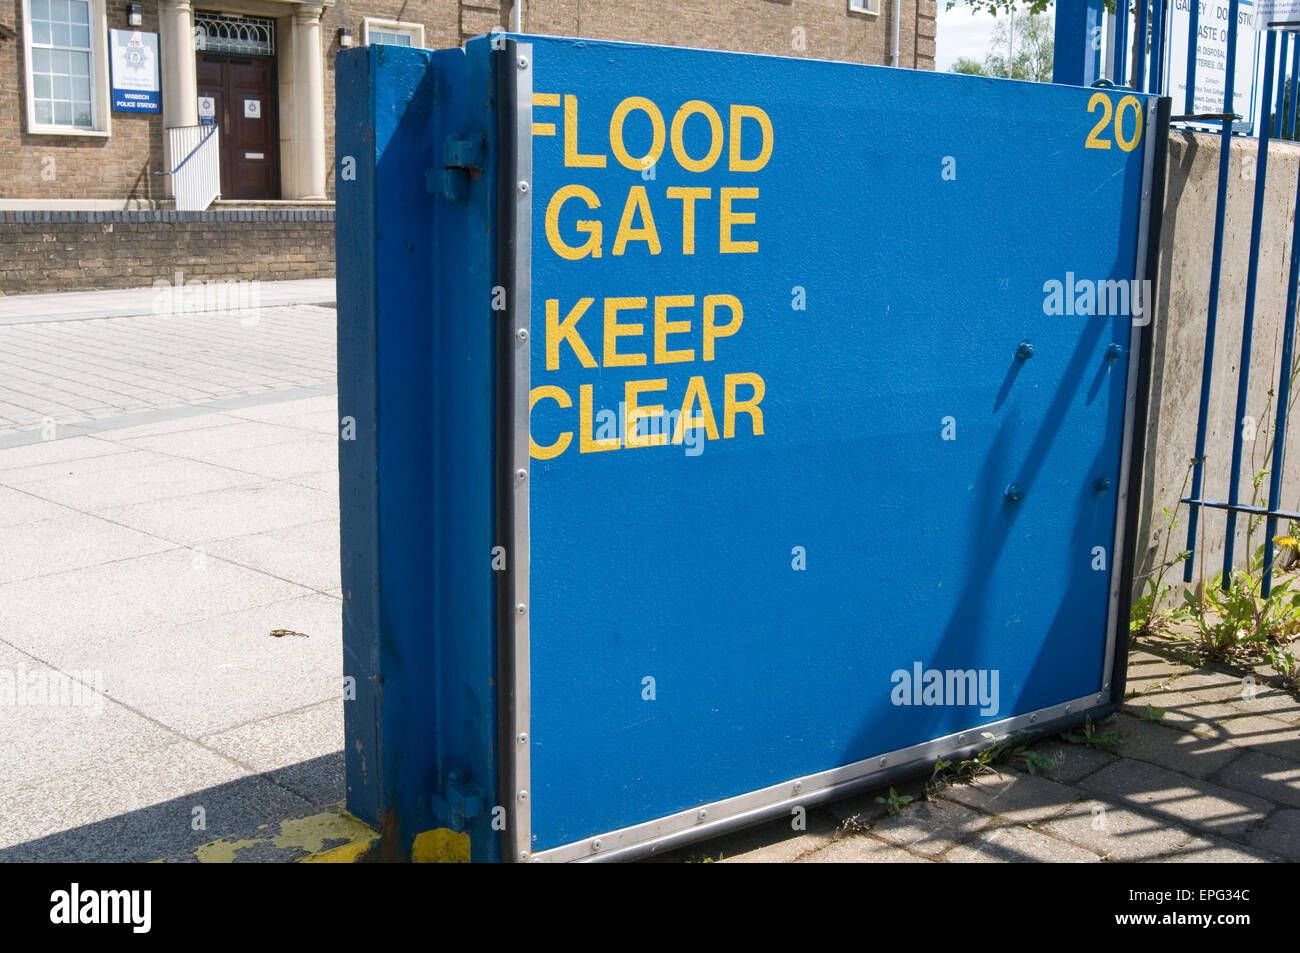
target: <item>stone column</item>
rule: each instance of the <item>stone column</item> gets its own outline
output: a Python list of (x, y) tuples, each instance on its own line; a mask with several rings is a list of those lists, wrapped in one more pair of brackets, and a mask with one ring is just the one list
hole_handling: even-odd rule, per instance
[(324, 106), (324, 72), (320, 22), (322, 6), (304, 6), (293, 11), (291, 19), (290, 63), (281, 64), (291, 72), (291, 110), (281, 113), (281, 122), (289, 127), (282, 130), (282, 141), (289, 149), (282, 170), (282, 184), (285, 199), (326, 199), (326, 173)]
[(160, 48), (162, 83), (163, 125), (167, 128), (198, 125), (196, 67), (193, 36), (194, 32), (192, 9), (189, 0), (160, 0)]

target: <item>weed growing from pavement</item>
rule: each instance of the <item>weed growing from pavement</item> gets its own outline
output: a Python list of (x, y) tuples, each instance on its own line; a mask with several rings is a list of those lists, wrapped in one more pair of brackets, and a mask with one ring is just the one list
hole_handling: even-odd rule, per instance
[(1060, 737), (1070, 743), (1108, 752), (1117, 747), (1127, 735), (1127, 731), (1116, 729), (1100, 729), (1099, 726), (1112, 723), (1113, 716), (1108, 716), (1095, 724), (1088, 715), (1081, 729), (1072, 729), (1061, 733)]

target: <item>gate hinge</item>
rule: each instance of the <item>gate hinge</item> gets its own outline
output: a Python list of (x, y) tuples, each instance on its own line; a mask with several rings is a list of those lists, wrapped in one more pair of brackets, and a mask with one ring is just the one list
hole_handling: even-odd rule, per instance
[(436, 795), (432, 797), (433, 812), (451, 829), (458, 832), (464, 831), (471, 820), (487, 813), (487, 798), (484, 792), (473, 783), (467, 770), (453, 770), (449, 772), (445, 788), (445, 799)]
[(464, 202), (468, 196), (470, 183), (482, 175), (485, 147), (482, 139), (471, 140), (451, 135), (444, 143), (443, 164), (441, 170), (430, 170), (427, 174), (426, 187), (429, 192), (440, 191), (450, 202)]

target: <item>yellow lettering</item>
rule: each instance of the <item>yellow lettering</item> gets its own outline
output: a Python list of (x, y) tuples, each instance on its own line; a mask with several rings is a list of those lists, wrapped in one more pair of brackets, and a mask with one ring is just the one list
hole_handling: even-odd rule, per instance
[(667, 350), (667, 335), (690, 332), (691, 320), (675, 321), (667, 321), (667, 311), (671, 308), (693, 307), (695, 302), (694, 295), (678, 295), (674, 296), (657, 296), (654, 300), (654, 364), (694, 361), (694, 349)]
[[(739, 300), (731, 295), (706, 295), (703, 304), (703, 350), (702, 357), (705, 362), (714, 360), (714, 342), (716, 338), (734, 335), (739, 329), (743, 320), (743, 309)], [(727, 307), (731, 313), (731, 318), (728, 324), (717, 328), (714, 323), (715, 310), (719, 307)]]
[(720, 253), (753, 253), (758, 251), (758, 241), (736, 241), (731, 238), (732, 226), (738, 224), (753, 224), (757, 218), (754, 212), (736, 212), (732, 210), (732, 199), (756, 199), (760, 196), (758, 188), (744, 188), (722, 187), (720, 191)]
[[(620, 222), (612, 252), (616, 256), (622, 255), (629, 241), (646, 241), (650, 254), (659, 255), (661, 247), (645, 188), (641, 186), (635, 186), (630, 189)], [(632, 224), (634, 216), (639, 210), (644, 225), (640, 228), (634, 228)]]
[[(725, 375), (724, 438), (733, 438), (735, 433), (735, 416), (739, 413), (748, 413), (751, 417), (754, 435), (763, 435), (763, 415), (759, 406), (765, 393), (765, 385), (763, 379), (756, 373), (741, 373)], [(747, 401), (736, 401), (736, 387), (740, 384), (747, 384), (753, 388), (753, 394)]]
[(643, 323), (619, 324), (617, 312), (621, 310), (644, 309), (647, 305), (647, 299), (643, 297), (631, 297), (627, 298), (606, 298), (604, 304), (604, 336), (603, 367), (626, 366), (639, 366), (647, 364), (645, 353), (627, 354), (618, 354), (617, 349), (617, 339), (621, 336), (641, 336), (644, 331)]
[(668, 437), (663, 428), (659, 428), (659, 432), (642, 436), (638, 435), (638, 423), (640, 419), (661, 417), (663, 413), (663, 405), (650, 405), (638, 406), (637, 399), (640, 394), (649, 391), (662, 391), (667, 389), (667, 379), (628, 381), (625, 386), (626, 422), (625, 445), (629, 447), (643, 447), (667, 444)]
[[(675, 114), (671, 129), (671, 144), (674, 155), (681, 166), (690, 172), (703, 172), (708, 170), (716, 163), (722, 152), (724, 136), (722, 120), (716, 110), (709, 103), (698, 100), (686, 102)], [(710, 124), (712, 137), (710, 147), (704, 158), (696, 160), (690, 157), (685, 150), (683, 139), (683, 132), (686, 119), (697, 113), (704, 115)]]
[(592, 298), (582, 298), (576, 303), (562, 322), (559, 319), (559, 299), (548, 299), (545, 304), (546, 369), (551, 371), (559, 369), (559, 345), (562, 340), (567, 341), (582, 366), (586, 368), (595, 368), (597, 364), (593, 356), (578, 332), (575, 325), (595, 300)]
[[(730, 142), (729, 167), (731, 171), (753, 172), (762, 169), (771, 157), (774, 139), (773, 129), (770, 119), (763, 109), (755, 106), (734, 105), (730, 106)], [(759, 122), (762, 134), (762, 145), (759, 155), (752, 159), (744, 159), (741, 155), (741, 142), (744, 118), (750, 118)]]
[[(572, 432), (562, 432), (556, 442), (548, 446), (540, 446), (533, 440), (530, 429), (530, 454), (532, 458), (545, 460), (555, 458), (564, 452), (570, 444), (572, 437)], [(555, 385), (543, 385), (532, 389), (530, 396), (530, 411), (541, 398), (549, 398), (555, 400), (560, 407), (566, 409), (572, 406), (571, 400), (567, 392)]]
[(598, 440), (593, 439), (594, 427), (593, 398), (593, 385), (585, 384), (580, 386), (580, 453), (586, 453), (620, 449), (620, 442), (617, 437), (605, 438)]
[[(683, 443), (685, 431), (704, 426), (709, 439), (718, 440), (719, 436), (713, 411), (703, 377), (695, 376), (690, 379), (684, 396), (673, 439), (674, 445)], [(703, 415), (699, 417), (692, 416), (697, 398)]]
[(586, 155), (578, 153), (578, 101), (576, 96), (565, 94), (564, 99), (564, 166), (569, 167), (604, 168), (606, 165), (606, 157), (602, 155)]
[[(627, 97), (617, 106), (612, 115), (610, 123), (610, 142), (613, 153), (620, 163), (630, 170), (641, 171), (656, 163), (663, 150), (665, 139), (665, 124), (658, 107), (649, 99), (642, 97)], [(623, 140), (623, 127), (625, 119), (634, 110), (644, 111), (650, 119), (653, 129), (653, 138), (651, 148), (644, 157), (633, 158), (628, 152)]]
[[(534, 92), (532, 99), (532, 107), (556, 107), (560, 105), (560, 95)], [(533, 122), (532, 127), (532, 136), (554, 136), (556, 132), (554, 123), (547, 123)]]
[(601, 257), (602, 226), (599, 220), (579, 220), (575, 226), (577, 231), (588, 235), (587, 241), (577, 248), (565, 244), (559, 233), (559, 216), (562, 205), (570, 198), (578, 198), (584, 201), (589, 209), (600, 208), (600, 200), (588, 187), (574, 184), (561, 187), (553, 196), (547, 206), (545, 228), (549, 243), (556, 253), (567, 260), (578, 260), (589, 255), (594, 258)]
[(667, 198), (672, 199), (681, 199), (683, 203), (682, 212), (682, 251), (684, 255), (694, 254), (695, 238), (695, 202), (699, 199), (708, 200), (711, 196), (711, 188), (705, 187), (688, 187), (672, 186), (667, 189)]

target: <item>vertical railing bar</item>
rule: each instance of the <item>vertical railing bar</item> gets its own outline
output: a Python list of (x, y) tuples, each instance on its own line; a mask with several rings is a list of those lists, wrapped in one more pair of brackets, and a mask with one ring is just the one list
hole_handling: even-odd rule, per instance
[[(1283, 131), (1286, 85), (1285, 66), (1276, 77), (1276, 105), (1272, 123), (1272, 136), (1278, 138), (1282, 136)], [(1282, 32), (1280, 40), (1279, 62), (1285, 64), (1287, 58), (1289, 34)], [(1274, 85), (1274, 81), (1266, 76), (1263, 89), (1268, 90)], [(1275, 31), (1268, 31), (1270, 38)]]
[[(1239, 502), (1243, 445), (1243, 424), (1247, 407), (1259, 260), (1267, 171), (1268, 149), (1273, 119), (1268, 113), (1268, 97), (1262, 97), (1261, 107), (1266, 113), (1261, 117), (1257, 156), (1256, 176), (1241, 343), (1236, 411), (1233, 423), (1232, 456), (1228, 502), (1234, 508)], [(1227, 512), (1223, 572), (1221, 586), (1225, 591), (1231, 589), (1237, 510), (1229, 508)], [(1266, 38), (1264, 90), (1271, 89), (1274, 79), (1277, 54), (1277, 32), (1268, 29)], [(1251, 554), (1246, 553), (1248, 562)]]
[[(1232, 120), (1226, 119), (1221, 122), (1219, 167), (1209, 295), (1206, 323), (1204, 356), (1191, 491), (1192, 500), (1201, 500), (1206, 439), (1221, 277), (1223, 242), (1231, 153)], [(1233, 113), (1236, 40), (1236, 22), (1239, 0), (1229, 0), (1229, 28), (1223, 112), (1226, 116)], [(1190, 503), (1186, 551), (1194, 553), (1200, 510), (1199, 505)], [(1195, 44), (1189, 46), (1188, 97), (1192, 97), (1192, 65), (1197, 57)], [(1185, 561), (1184, 582), (1191, 583), (1195, 561), (1190, 557)], [(1193, 24), (1198, 3), (1192, 0)]]
[(1114, 81), (1116, 86), (1129, 86), (1127, 67), (1128, 41), (1129, 0), (1116, 0), (1116, 27), (1115, 76)]
[[(1189, 0), (1189, 10), (1185, 110), (1185, 115), (1192, 115), (1196, 113), (1195, 102), (1195, 88), (1198, 54), (1199, 0)], [(1190, 559), (1189, 568), (1185, 571), (1190, 572)], [(1199, 499), (1199, 494), (1194, 496)]]
[[(1288, 416), (1298, 292), (1300, 288), (1300, 214), (1293, 214), (1293, 230), (1291, 241), (1289, 278), (1277, 393), (1277, 401), (1273, 440), (1273, 448), (1269, 484), (1268, 508), (1276, 511), (1280, 499)], [(1264, 561), (1261, 595), (1267, 599), (1271, 593), (1271, 579), (1274, 554), (1273, 539), (1277, 531), (1277, 517), (1269, 516), (1266, 522)], [(1300, 211), (1300, 168), (1297, 172), (1296, 196), (1297, 211)], [(1300, 42), (1296, 50), (1300, 53)]]
[(1153, 0), (1152, 31), (1148, 92), (1158, 94), (1162, 92), (1163, 79), (1164, 31), (1164, 11), (1166, 0)]
[(1140, 91), (1146, 88), (1148, 46), (1147, 38), (1148, 32), (1148, 11), (1151, 0), (1137, 0), (1137, 14), (1136, 41), (1138, 49), (1134, 66), (1135, 70), (1134, 88)]
[(1290, 100), (1288, 108), (1287, 131), (1287, 138), (1294, 139), (1296, 135), (1297, 93), (1300, 92), (1300, 36), (1296, 36), (1293, 45), (1293, 53), (1291, 70), (1289, 79), (1290, 83)]

